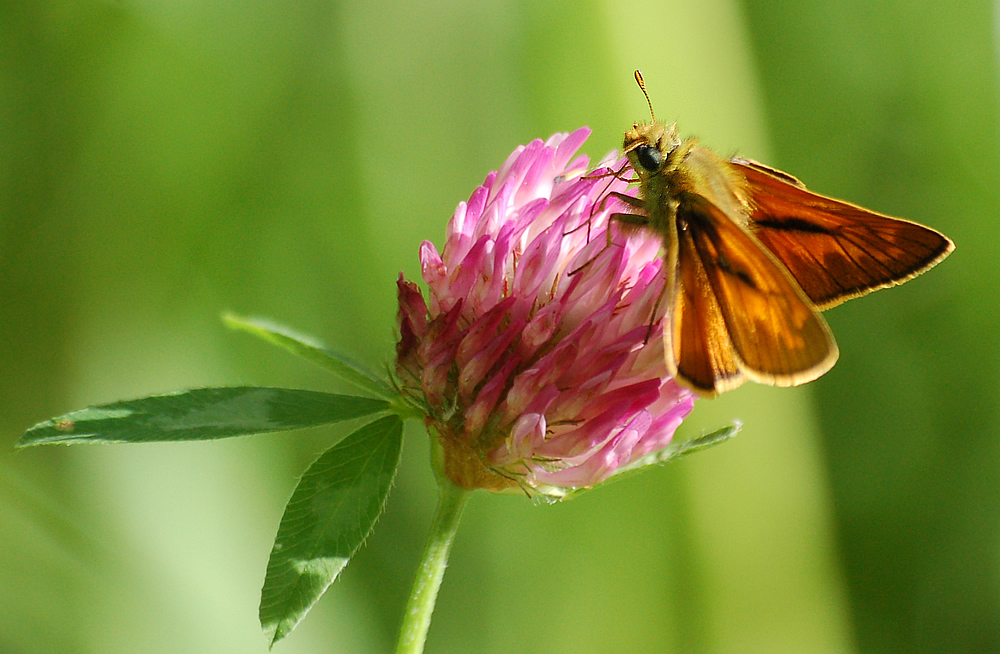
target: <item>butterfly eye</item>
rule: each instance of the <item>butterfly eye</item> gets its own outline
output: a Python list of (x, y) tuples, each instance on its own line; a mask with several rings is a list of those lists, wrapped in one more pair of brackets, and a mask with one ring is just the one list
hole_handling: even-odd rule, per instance
[(640, 145), (635, 150), (637, 159), (640, 165), (649, 172), (654, 172), (658, 170), (663, 161), (663, 156), (660, 150), (650, 145)]

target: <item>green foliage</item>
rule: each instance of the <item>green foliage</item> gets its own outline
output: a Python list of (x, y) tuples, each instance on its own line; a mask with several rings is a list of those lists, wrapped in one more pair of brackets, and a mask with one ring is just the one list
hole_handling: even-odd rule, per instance
[(141, 443), (216, 439), (314, 427), (362, 417), (385, 411), (389, 408), (387, 401), (302, 390), (254, 387), (196, 389), (91, 407), (66, 414), (35, 425), (22, 436), (16, 446), (25, 447), (44, 444), (115, 443)]
[(402, 439), (402, 421), (396, 416), (387, 416), (361, 428), (321, 455), (304, 474), (287, 505), (281, 521), (268, 564), (260, 605), (260, 622), (272, 645), (288, 635), (341, 572), (369, 534), (382, 511), (399, 462)]
[(360, 364), (343, 354), (321, 346), (311, 338), (297, 333), (289, 328), (265, 319), (241, 317), (226, 313), (223, 318), (227, 325), (236, 330), (247, 332), (325, 368), (361, 389), (387, 399), (394, 397), (393, 391), (384, 381), (373, 374)]
[[(287, 505), (276, 536), (262, 590), (259, 616), (262, 626), (272, 646), (290, 633), (328, 588), (368, 536), (382, 511), (399, 463), (402, 441), (402, 418), (390, 414), (360, 428), (321, 455), (306, 471)], [(387, 412), (391, 406), (386, 400), (340, 395), (304, 390), (258, 387), (196, 389), (91, 407), (41, 422), (28, 430), (17, 443), (18, 448), (44, 444), (135, 443), (206, 440), (315, 427)], [(244, 320), (230, 316), (225, 319), (232, 326), (258, 336), (358, 384), (389, 395), (388, 387), (370, 372), (344, 355), (313, 345), (310, 339), (261, 320)]]

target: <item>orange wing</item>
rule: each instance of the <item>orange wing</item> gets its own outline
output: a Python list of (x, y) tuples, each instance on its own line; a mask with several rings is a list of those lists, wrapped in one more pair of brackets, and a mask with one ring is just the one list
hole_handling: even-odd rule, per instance
[(785, 267), (820, 311), (875, 290), (904, 282), (936, 264), (955, 248), (953, 243), (941, 233), (916, 223), (879, 214), (855, 205), (813, 193), (793, 177), (753, 161), (732, 158), (731, 162), (744, 175), (751, 204), (750, 231)]
[(689, 192), (679, 196), (676, 260), (669, 320), (665, 321), (665, 341), (676, 368), (677, 376), (702, 393), (715, 394), (739, 386), (744, 377), (762, 383), (780, 386), (791, 386), (814, 380), (831, 368), (839, 354), (828, 326), (796, 283), (774, 258), (750, 234), (704, 197)]
[(664, 348), (671, 374), (699, 393), (713, 395), (733, 389), (742, 384), (745, 380), (735, 356), (722, 313), (709, 281), (705, 267), (689, 234), (686, 230), (678, 238), (671, 301), (664, 324)]

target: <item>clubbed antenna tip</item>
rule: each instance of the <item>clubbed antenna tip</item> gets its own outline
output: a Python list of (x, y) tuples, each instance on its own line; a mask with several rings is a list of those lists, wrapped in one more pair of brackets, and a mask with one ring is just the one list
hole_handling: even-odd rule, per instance
[(655, 115), (653, 110), (652, 105), (645, 87), (644, 81), (640, 70), (635, 70), (634, 75), (635, 79), (643, 94), (647, 101), (649, 108), (652, 121), (655, 123)]

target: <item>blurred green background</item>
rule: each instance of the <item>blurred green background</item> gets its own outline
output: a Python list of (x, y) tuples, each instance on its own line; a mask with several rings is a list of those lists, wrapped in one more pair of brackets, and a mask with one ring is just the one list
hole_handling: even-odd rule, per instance
[[(737, 441), (561, 505), (541, 508), (520, 497), (474, 496), (465, 516), (430, 633), (427, 652), (1000, 652), (1000, 447), (997, 264), (1000, 174), (996, 7), (988, 2), (667, 2), (261, 1), (257, 2), (84, 1), (0, 3), (0, 422), (7, 444), (36, 421), (87, 405), (188, 387), (253, 384), (348, 390), (321, 371), (221, 326), (221, 311), (272, 316), (380, 368), (393, 356), (394, 277), (417, 278), (420, 240), (441, 240), (453, 208), (518, 144), (587, 124), (595, 131), (585, 150), (595, 158), (620, 145), (622, 131), (648, 114), (630, 73), (642, 67), (657, 114), (722, 151), (755, 157), (799, 176), (813, 189), (931, 225), (954, 238), (958, 249), (942, 266), (908, 285), (849, 303), (826, 314), (841, 347), (841, 361), (823, 380), (794, 390), (748, 386), (698, 407), (680, 433), (688, 438), (740, 418), (747, 425)], [(337, 434), (318, 431), (210, 443), (37, 449), (0, 456), (0, 653), (267, 652), (255, 618), (265, 564), (284, 503), (303, 469)], [(390, 651), (435, 500), (425, 434), (412, 428), (387, 511), (355, 561), (279, 653)]]

